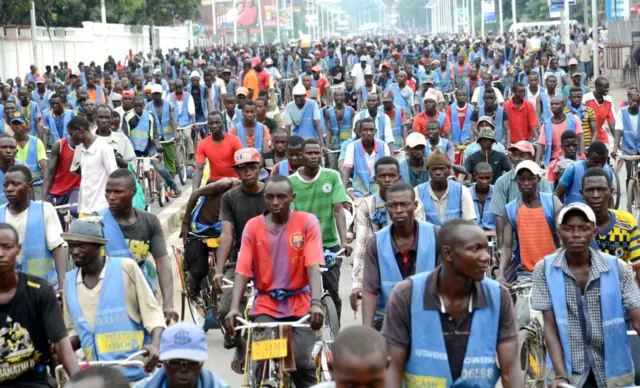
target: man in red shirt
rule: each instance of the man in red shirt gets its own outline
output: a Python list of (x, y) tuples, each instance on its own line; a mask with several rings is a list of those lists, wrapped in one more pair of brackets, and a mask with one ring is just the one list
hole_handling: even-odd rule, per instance
[(613, 110), (613, 99), (608, 95), (610, 87), (610, 83), (606, 77), (600, 75), (595, 82), (595, 89), (593, 92), (587, 93), (583, 96), (583, 104), (593, 109), (596, 117), (597, 137), (594, 141), (598, 141), (608, 144), (608, 136), (603, 127), (604, 123), (607, 123), (612, 136), (614, 136), (615, 122), (615, 116)]
[(257, 75), (259, 91), (267, 90), (268, 92), (270, 89), (270, 76), (268, 72), (263, 70), (263, 65), (260, 58), (254, 58), (253, 63), (252, 61), (253, 68)]
[[(295, 321), (310, 313), (310, 325), (313, 330), (321, 329), (324, 321), (324, 315), (320, 300), (322, 292), (319, 266), (324, 264), (321, 233), (319, 221), (314, 215), (290, 209), (294, 198), (293, 186), (287, 177), (276, 175), (268, 180), (264, 190), (264, 195), (267, 211), (262, 215), (250, 219), (243, 230), (241, 247), (238, 257), (233, 292), (232, 307), (225, 320), (226, 326), (233, 337), (237, 318), (242, 316), (240, 308), (248, 280), (253, 279), (257, 293), (250, 314), (255, 323), (285, 321)], [(314, 386), (317, 381), (315, 367), (311, 355), (317, 334), (307, 329), (293, 328), (293, 337), (296, 371), (292, 373), (295, 386), (304, 388)]]
[(329, 82), (327, 78), (321, 75), (321, 66), (316, 65), (312, 67), (312, 76), (315, 81), (315, 85), (318, 91), (320, 100), (325, 96), (326, 89), (329, 85)]
[(193, 191), (199, 188), (202, 178), (205, 163), (208, 159), (210, 174), (208, 182), (214, 182), (222, 178), (237, 178), (238, 176), (233, 168), (235, 152), (243, 148), (241, 141), (237, 136), (223, 132), (224, 125), (222, 115), (218, 112), (213, 112), (208, 115), (207, 122), (207, 128), (210, 135), (199, 143), (196, 153), (196, 168), (193, 179)]
[(539, 126), (537, 114), (534, 105), (525, 99), (525, 86), (521, 83), (515, 82), (512, 87), (513, 96), (512, 99), (504, 103), (503, 107), (509, 118), (508, 122), (511, 135), (511, 143), (514, 144), (522, 140), (526, 140), (533, 141), (538, 138), (538, 126)]
[(418, 114), (414, 119), (412, 129), (413, 132), (421, 132), (426, 138), (427, 136), (426, 126), (429, 121), (436, 120), (439, 122), (441, 129), (441, 134), (443, 137), (450, 138), (450, 134), (451, 124), (449, 119), (444, 112), (439, 112), (437, 108), (437, 96), (431, 92), (427, 92), (424, 97), (425, 112)]

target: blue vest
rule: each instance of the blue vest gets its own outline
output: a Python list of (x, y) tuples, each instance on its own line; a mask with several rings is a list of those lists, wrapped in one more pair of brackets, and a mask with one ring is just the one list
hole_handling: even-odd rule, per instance
[[(149, 335), (141, 324), (137, 323), (130, 318), (127, 311), (125, 292), (122, 270), (122, 263), (127, 258), (109, 257), (105, 263), (106, 267), (95, 319), (94, 329), (92, 330), (83, 315), (77, 294), (76, 281), (78, 272), (77, 268), (66, 274), (65, 283), (67, 290), (65, 294), (70, 314), (79, 337), (84, 353), (89, 361), (116, 361), (125, 359), (134, 353), (141, 350), (144, 345), (150, 343)], [(143, 378), (147, 375), (141, 367), (122, 368), (121, 370), (130, 381), (135, 381)]]
[[(201, 104), (202, 113), (205, 119), (208, 117), (208, 113), (206, 100), (205, 95), (205, 90), (206, 88), (204, 84), (199, 85), (200, 106)], [(186, 93), (187, 92), (191, 95), (192, 86), (190, 84), (189, 86), (186, 90)], [(183, 106), (184, 110), (185, 106)], [(187, 102), (186, 99), (185, 102)]]
[(32, 92), (32, 98), (35, 103), (39, 106), (41, 112), (49, 111), (50, 107), (49, 100), (50, 96), (53, 94), (49, 89), (45, 90), (45, 94), (44, 97), (40, 97), (40, 95), (37, 89)]
[(33, 184), (35, 185), (42, 184), (42, 171), (39, 165), (38, 161), (37, 142), (38, 138), (32, 135), (28, 135), (29, 139), (27, 145), (28, 149), (26, 161), (23, 161), (29, 168), (32, 174)]
[(192, 123), (192, 119), (188, 111), (188, 103), (191, 96), (189, 92), (183, 91), (183, 96), (182, 111), (179, 110), (175, 95), (175, 92), (170, 94), (170, 103), (174, 104), (176, 116), (175, 118), (178, 126), (185, 126)]
[[(552, 233), (556, 246), (559, 246), (555, 223), (554, 196), (552, 193), (545, 193), (539, 192), (542, 209), (549, 227)], [(516, 199), (506, 204), (506, 212), (508, 220), (511, 223), (516, 242), (518, 240), (517, 231), (518, 233), (517, 224), (517, 216), (519, 209), (518, 202), (519, 204), (520, 199)], [(519, 244), (514, 253), (514, 258), (520, 263), (520, 257)]]
[(278, 63), (279, 65), (278, 67), (280, 72), (284, 79), (285, 78), (291, 78), (293, 77), (292, 66), (293, 59), (289, 55), (286, 69), (285, 70), (283, 56), (280, 56)]
[(351, 128), (352, 124), (353, 110), (351, 107), (345, 105), (342, 121), (340, 127), (338, 124), (337, 117), (335, 111), (335, 107), (330, 107), (328, 110), (330, 120), (332, 139), (332, 145), (341, 145), (345, 141), (352, 137)]
[(289, 163), (287, 159), (285, 159), (278, 163), (278, 169), (277, 174), (280, 175), (285, 176), (289, 176), (290, 174), (289, 167)]
[(36, 82), (36, 79), (33, 73), (30, 72), (26, 74), (25, 78), (27, 79), (28, 83), (33, 83), (35, 86)]
[[(381, 284), (380, 292), (378, 295), (377, 312), (384, 314), (386, 310), (386, 305), (392, 290), (395, 285), (403, 280), (403, 278), (394, 255), (392, 245), (391, 229), (392, 225), (388, 225), (376, 233), (376, 247), (377, 251)], [(418, 236), (415, 274), (431, 271), (435, 268), (436, 260), (436, 238), (433, 225), (423, 221), (418, 221)]]
[(298, 136), (305, 137), (317, 138), (318, 136), (314, 123), (313, 116), (313, 112), (316, 105), (316, 101), (306, 99), (302, 117), (300, 123), (296, 125), (295, 122), (292, 131), (293, 134)]
[(445, 92), (449, 92), (451, 89), (451, 70), (450, 66), (447, 66), (447, 68), (443, 75), (443, 73), (441, 68), (436, 69), (436, 73), (438, 77), (438, 86), (440, 91)]
[[(620, 288), (620, 277), (617, 258), (602, 252), (598, 252), (609, 266), (609, 271), (600, 273), (600, 300), (604, 341), (605, 382), (607, 386), (632, 386), (635, 375), (630, 345), (626, 331), (625, 317)], [(565, 276), (563, 270), (553, 263), (558, 254), (552, 254), (544, 257), (545, 274), (550, 294), (558, 332), (563, 350), (564, 363), (568, 376), (573, 375), (572, 364), (572, 354), (571, 350), (565, 289)], [(549, 366), (551, 364), (547, 356)]]
[(154, 102), (152, 101), (147, 104), (147, 110), (153, 117), (156, 124), (159, 128), (160, 134), (167, 140), (171, 140), (174, 136), (173, 129), (170, 118), (170, 103), (163, 100), (162, 113), (162, 120), (158, 117)]
[[(16, 264), (16, 270), (47, 279), (50, 282), (57, 280), (57, 274), (52, 252), (48, 249), (46, 240), (43, 204), (41, 201), (30, 201), (27, 217), (25, 239), (22, 244), (22, 264)], [(7, 203), (0, 207), (0, 223), (6, 222)], [(4, 174), (2, 174), (2, 183), (4, 183)]]
[[(440, 137), (438, 144), (438, 147), (442, 153), (447, 154), (447, 148), (448, 142), (446, 138)], [(431, 148), (431, 144), (427, 141), (427, 146), (425, 150), (425, 157), (428, 157), (431, 153), (432, 152)], [(427, 180), (429, 179), (428, 177)]]
[[(403, 146), (402, 120), (402, 107), (395, 104), (394, 109), (394, 119), (392, 129), (393, 134), (394, 138), (394, 150), (402, 150)], [(384, 110), (380, 112), (385, 115)], [(384, 115), (380, 117), (384, 120)]]
[(474, 201), (474, 205), (475, 211), (477, 217), (476, 219), (477, 225), (485, 230), (489, 230), (496, 231), (496, 222), (495, 215), (490, 211), (491, 203), (491, 198), (493, 194), (494, 190), (494, 185), (490, 185), (489, 192), (485, 199), (484, 207), (482, 215), (480, 214), (478, 197), (476, 191), (476, 185), (474, 184), (470, 189), (471, 195)]
[[(37, 118), (39, 114), (39, 107), (36, 103), (32, 102), (29, 103), (30, 111), (30, 118), (31, 134), (34, 136), (38, 136), (38, 130), (37, 125), (38, 121)], [(19, 100), (17, 103), (17, 109), (18, 111), (22, 111), (22, 104)], [(24, 118), (25, 117), (27, 116), (23, 114)]]
[[(465, 79), (465, 87), (468, 101), (470, 101), (472, 96), (470, 81), (468, 78), (466, 81)], [(481, 79), (478, 79), (477, 83), (477, 87), (483, 86), (483, 83)]]
[(227, 83), (226, 88), (227, 94), (231, 95), (235, 95), (236, 83), (237, 82), (233, 79), (230, 79), (228, 85)]
[[(545, 134), (546, 138), (546, 146), (545, 153), (544, 166), (547, 167), (551, 161), (552, 152), (553, 144), (553, 130), (552, 121), (549, 117), (544, 123)], [(567, 129), (572, 132), (576, 132), (575, 123), (572, 114), (565, 113), (565, 118)]]
[[(255, 142), (254, 146), (261, 154), (263, 149), (264, 125), (256, 121), (255, 124)], [(248, 148), (245, 132), (245, 128), (243, 122), (241, 122), (235, 125), (237, 136), (240, 140), (244, 148)]]
[(631, 116), (628, 110), (628, 105), (627, 107), (621, 108), (623, 125), (623, 131), (622, 140), (624, 147), (632, 151), (640, 152), (640, 112), (637, 116), (637, 123), (638, 125), (637, 130), (634, 134), (631, 120)]
[[(583, 177), (587, 169), (586, 161), (582, 160), (583, 161), (578, 161), (572, 164), (574, 173), (573, 177), (573, 181), (568, 193), (567, 194), (563, 205), (567, 205), (574, 202), (579, 202), (584, 203), (584, 201), (581, 193), (582, 183)], [(605, 164), (603, 169), (609, 177), (610, 182), (613, 182), (613, 174), (608, 164)]]
[(468, 78), (469, 76), (470, 67), (469, 64), (464, 64), (464, 69), (462, 73), (460, 71), (457, 62), (454, 66), (456, 88), (462, 88), (464, 85), (464, 80)]
[(410, 105), (408, 101), (402, 94), (399, 87), (399, 84), (395, 83), (393, 83), (390, 87), (390, 89), (393, 93), (394, 99), (393, 101), (394, 105), (402, 107), (408, 110), (410, 109)]
[(425, 210), (425, 221), (438, 226), (441, 226), (449, 220), (462, 217), (461, 203), (463, 186), (461, 184), (451, 180), (448, 180), (447, 207), (444, 220), (440, 219), (439, 215), (431, 196), (428, 191), (428, 187), (429, 183), (425, 183), (417, 186), (418, 191), (418, 195), (422, 202)]
[(130, 129), (129, 136), (133, 146), (134, 151), (143, 152), (146, 150), (149, 143), (150, 135), (150, 129), (149, 110), (143, 110), (143, 112), (136, 127)]
[[(365, 84), (362, 84), (360, 88), (361, 93), (362, 101), (366, 101), (368, 98), (368, 90)], [(375, 90), (375, 84), (371, 87)]]
[(208, 225), (202, 224), (197, 221), (199, 214), (205, 202), (205, 197), (201, 197), (198, 201), (195, 208), (192, 213), (190, 218), (191, 224), (191, 231), (197, 234), (201, 234), (209, 230), (213, 230), (218, 232), (222, 231), (221, 225), (221, 221), (217, 221), (214, 225)]
[[(385, 143), (390, 142), (386, 139), (385, 122), (385, 114), (383, 110), (379, 108), (374, 123), (376, 129), (376, 133), (375, 137)], [(359, 120), (365, 119), (368, 111), (367, 107), (359, 112)], [(373, 119), (370, 115), (369, 117)]]
[(63, 132), (61, 135), (58, 131), (58, 128), (56, 124), (55, 113), (52, 111), (48, 111), (45, 115), (44, 119), (45, 123), (45, 126), (49, 128), (50, 132), (50, 144), (54, 143), (62, 138), (68, 138), (68, 125), (71, 120), (75, 117), (75, 113), (70, 110), (65, 110), (63, 116)]
[(411, 185), (414, 188), (419, 185), (425, 183), (429, 181), (429, 175), (427, 171), (421, 170), (420, 175), (414, 183), (413, 179), (413, 175), (408, 158), (405, 158), (399, 162), (401, 179), (404, 182)]
[(451, 105), (451, 134), (454, 145), (464, 144), (468, 142), (470, 138), (471, 132), (471, 116), (474, 110), (473, 105), (467, 104), (468, 107), (464, 121), (463, 128), (460, 128), (459, 115), (457, 105)]
[(487, 278), (482, 281), (482, 286), (487, 298), (488, 306), (481, 308), (474, 307), (470, 332), (461, 376), (454, 382), (450, 370), (447, 351), (444, 340), (439, 309), (424, 309), (424, 298), (427, 279), (429, 272), (424, 272), (411, 277), (413, 285), (411, 304), (411, 334), (412, 348), (404, 368), (404, 388), (412, 388), (437, 386), (448, 387), (472, 387), (493, 388), (500, 377), (500, 372), (496, 364), (496, 357), (498, 342), (497, 336), (500, 317), (501, 296), (499, 283)]
[[(504, 139), (504, 128), (503, 130), (504, 122), (504, 107), (498, 106), (496, 111), (495, 116), (494, 122), (496, 127), (496, 140), (500, 143), (502, 143)], [(483, 102), (478, 109), (478, 118), (479, 118), (485, 115), (485, 107)]]
[[(353, 193), (358, 197), (366, 196), (375, 193), (374, 183), (365, 156), (365, 152), (361, 138), (353, 143), (354, 149), (353, 184), (354, 189)], [(377, 160), (384, 156), (384, 147), (386, 146), (381, 140), (374, 139), (377, 148), (377, 152), (374, 159)]]

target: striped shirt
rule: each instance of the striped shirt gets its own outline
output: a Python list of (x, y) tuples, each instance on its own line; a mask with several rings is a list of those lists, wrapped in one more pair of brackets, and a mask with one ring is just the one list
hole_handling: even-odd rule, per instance
[(298, 211), (290, 211), (288, 223), (277, 228), (269, 225), (265, 215), (260, 215), (249, 220), (244, 229), (242, 236), (242, 242), (236, 266), (236, 273), (253, 279), (258, 293), (250, 314), (255, 315), (265, 314), (274, 318), (300, 317), (306, 315), (310, 307), (310, 294), (308, 290), (279, 300), (268, 294), (259, 291), (269, 292), (278, 290), (296, 292), (309, 285), (306, 267), (324, 264), (324, 258), (318, 220), (314, 215)]
[[(593, 109), (587, 106), (581, 119), (581, 125), (583, 132), (583, 136), (585, 148), (589, 147), (592, 142), (592, 136), (590, 122), (593, 121), (595, 122), (595, 113)], [(565, 107), (564, 112), (569, 114), (573, 113), (569, 107)], [(575, 115), (579, 117), (581, 116)]]
[(316, 177), (311, 180), (307, 181), (300, 175), (299, 171), (289, 177), (292, 183), (296, 197), (293, 204), (295, 209), (313, 214), (319, 219), (322, 235), (323, 246), (327, 248), (333, 247), (339, 244), (339, 237), (337, 231), (333, 208), (334, 204), (347, 202), (348, 198), (340, 177), (337, 171), (321, 167)]
[(630, 213), (620, 210), (610, 209), (609, 212), (611, 219), (610, 225), (605, 230), (598, 230), (594, 240), (599, 250), (623, 260), (628, 263), (630, 263), (636, 268), (640, 266), (640, 231), (637, 227), (637, 221)]

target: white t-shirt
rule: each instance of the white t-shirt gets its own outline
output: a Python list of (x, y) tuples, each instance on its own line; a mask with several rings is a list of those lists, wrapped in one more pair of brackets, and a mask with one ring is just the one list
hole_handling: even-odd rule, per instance
[[(43, 202), (44, 230), (46, 237), (47, 249), (52, 250), (65, 243), (61, 236), (63, 232), (57, 213), (52, 204), (48, 202)], [(5, 214), (5, 222), (11, 225), (17, 230), (20, 243), (24, 245), (26, 231), (28, 214), (29, 208), (16, 215), (12, 214), (7, 207)], [(23, 252), (21, 251), (16, 260), (18, 264), (22, 263)], [(30, 231), (32, 234), (34, 231)]]
[[(355, 162), (355, 148), (356, 142), (351, 142), (347, 147), (345, 152), (344, 167), (353, 167)], [(371, 154), (367, 154), (365, 149), (364, 155), (368, 165), (371, 176), (375, 175), (374, 167), (376, 159), (377, 150), (375, 148)], [(391, 156), (388, 144), (384, 144), (384, 156)], [(361, 143), (358, 143), (359, 146), (362, 146)]]
[(73, 172), (81, 167), (81, 181), (79, 193), (79, 204), (78, 209), (79, 213), (90, 214), (109, 206), (105, 196), (106, 183), (109, 175), (118, 168), (115, 158), (114, 149), (108, 144), (108, 139), (98, 136), (92, 145), (87, 149), (79, 145), (75, 150), (74, 156), (70, 170)]
[[(499, 89), (495, 87), (492, 87), (496, 95), (496, 103), (500, 105), (502, 105), (505, 101), (503, 96)], [(473, 94), (471, 101), (472, 103), (477, 104), (480, 98), (480, 87), (476, 87)]]

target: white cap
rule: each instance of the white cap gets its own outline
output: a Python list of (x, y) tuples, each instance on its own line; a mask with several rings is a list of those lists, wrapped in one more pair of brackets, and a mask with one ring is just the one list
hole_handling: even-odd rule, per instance
[(303, 82), (298, 82), (294, 88), (293, 87), (292, 93), (294, 96), (299, 95), (305, 96), (306, 94), (306, 90), (302, 83)]
[(425, 136), (423, 135), (419, 132), (412, 132), (407, 136), (406, 141), (406, 147), (409, 148), (413, 148), (421, 145), (426, 147), (427, 144)]
[(365, 68), (364, 73), (365, 76), (372, 76), (373, 74), (372, 70), (369, 68)]
[(163, 91), (162, 86), (159, 84), (153, 84), (151, 90), (151, 94), (157, 93), (161, 93), (162, 95)]
[(194, 70), (194, 71), (191, 72), (189, 77), (190, 79), (196, 77), (200, 78), (201, 77), (199, 72)]
[(155, 69), (153, 73), (154, 74), (162, 74), (160, 69)]
[(424, 102), (425, 101), (429, 99), (431, 99), (437, 102), (437, 96), (434, 92), (428, 91), (426, 92), (423, 98)]
[(583, 203), (578, 202), (574, 202), (562, 208), (558, 215), (558, 220), (557, 218), (558, 225), (562, 225), (564, 221), (566, 214), (572, 211), (578, 211), (583, 213), (589, 221), (595, 224), (596, 222), (596, 217), (592, 209), (587, 205)]
[(521, 161), (517, 166), (515, 172), (517, 174), (522, 170), (528, 170), (533, 174), (537, 176), (541, 176), (542, 171), (539, 165), (533, 161), (529, 160), (524, 160), (526, 161)]

